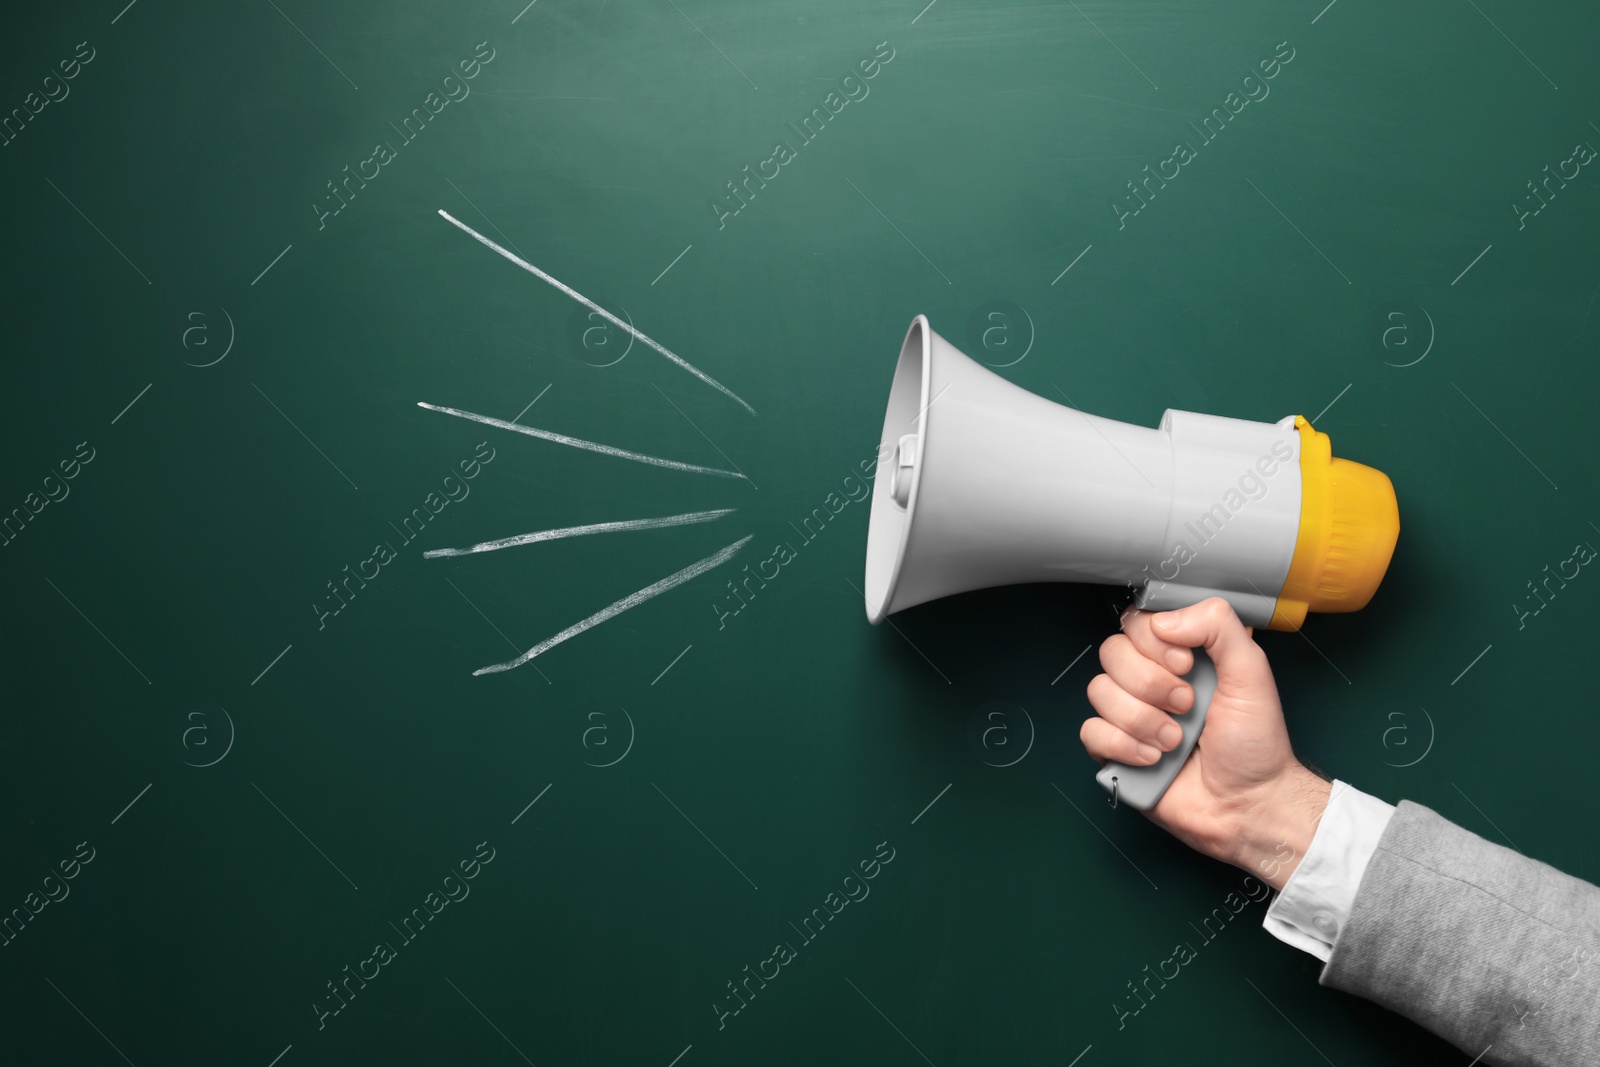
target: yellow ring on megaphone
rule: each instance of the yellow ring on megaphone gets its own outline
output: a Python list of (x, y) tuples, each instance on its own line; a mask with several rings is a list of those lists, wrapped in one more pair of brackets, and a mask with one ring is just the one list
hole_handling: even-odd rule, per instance
[(1315, 430), (1304, 416), (1295, 416), (1295, 427), (1300, 434), (1302, 499), (1299, 528), (1289, 571), (1275, 605), (1269, 629), (1298, 631), (1308, 612), (1351, 612), (1366, 606), (1387, 571), (1399, 533), (1398, 505), (1392, 483), (1383, 472), (1359, 463), (1332, 457), (1330, 437)]

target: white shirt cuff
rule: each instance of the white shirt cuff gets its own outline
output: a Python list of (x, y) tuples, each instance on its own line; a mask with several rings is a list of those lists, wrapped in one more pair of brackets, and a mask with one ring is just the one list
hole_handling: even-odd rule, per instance
[(1308, 850), (1263, 919), (1263, 927), (1274, 936), (1327, 962), (1335, 941), (1349, 918), (1362, 876), (1396, 807), (1335, 779), (1330, 798)]

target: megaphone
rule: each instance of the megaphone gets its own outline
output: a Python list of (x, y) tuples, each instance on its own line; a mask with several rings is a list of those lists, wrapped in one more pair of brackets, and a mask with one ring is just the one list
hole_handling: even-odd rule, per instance
[[(1389, 565), (1399, 530), (1398, 505), (1390, 479), (1377, 469), (1332, 456), (1329, 438), (1299, 414), (1269, 423), (1168, 409), (1155, 430), (1095, 416), (1023, 390), (961, 353), (918, 315), (908, 329), (894, 373), (878, 453), (867, 545), (864, 588), (867, 616), (875, 625), (894, 612), (959, 592), (1018, 583), (1081, 582), (1129, 587), (1139, 608), (1168, 611), (1220, 595), (1247, 625), (1296, 631), (1308, 612), (1352, 612), (1368, 604)], [(1193, 709), (1176, 717), (1185, 737), (1148, 768), (1108, 762), (1096, 776), (1113, 800), (1145, 811), (1154, 806), (1183, 765), (1201, 732), (1215, 682), (1214, 665), (1198, 648), (1188, 680), (1196, 691)]]

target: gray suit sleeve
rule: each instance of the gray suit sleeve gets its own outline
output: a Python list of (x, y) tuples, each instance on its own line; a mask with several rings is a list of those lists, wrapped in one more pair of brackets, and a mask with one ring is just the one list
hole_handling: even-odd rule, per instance
[(1437, 1033), (1483, 1064), (1551, 1066), (1600, 1063), (1600, 888), (1476, 836), (1417, 803), (1402, 801), (1388, 824), (1360, 882), (1348, 922), (1339, 933), (1319, 981), (1323, 985), (1369, 998)]

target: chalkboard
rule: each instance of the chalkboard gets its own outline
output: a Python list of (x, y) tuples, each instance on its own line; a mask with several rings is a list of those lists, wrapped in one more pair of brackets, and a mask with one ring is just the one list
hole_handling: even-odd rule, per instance
[[(879, 1063), (1454, 1063), (1455, 1050), (1381, 1008), (1316, 986), (1320, 964), (1261, 931), (1262, 902), (1213, 916), (1243, 879), (1106, 801), (1077, 738), (1098, 643), (1115, 628), (1116, 589), (1038, 585), (962, 595), (868, 626), (860, 592), (867, 514), (855, 488), (875, 447), (895, 354), (914, 314), (1017, 385), (1110, 418), (1153, 427), (1167, 407), (1271, 422), (1297, 412), (1396, 484), (1404, 527), (1389, 575), (1367, 611), (1263, 636), (1302, 758), (1391, 802), (1405, 797), (1585, 879), (1599, 876), (1583, 775), (1529, 773), (1530, 758), (1600, 745), (1588, 683), (1596, 579), (1563, 564), (1600, 539), (1595, 456), (1600, 110), (1594, 6), (1495, 0), (1206, 5), (901, 2), (187, 3), (114, 0), (9, 11), (0, 82), (0, 182), (5, 190), (4, 616), (2, 1059), (17, 1063)], [(1130, 987), (1182, 942), (1195, 957), (1133, 1015)]]

